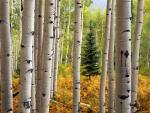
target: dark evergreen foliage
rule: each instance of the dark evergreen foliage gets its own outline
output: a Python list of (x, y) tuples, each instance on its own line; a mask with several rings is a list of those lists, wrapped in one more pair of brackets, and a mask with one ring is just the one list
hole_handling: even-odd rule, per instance
[(95, 38), (93, 28), (94, 30), (94, 23), (91, 21), (90, 20), (89, 27), (89, 32), (85, 38), (86, 38), (85, 41), (84, 45), (83, 46), (82, 57), (82, 61), (81, 61), (83, 69), (82, 72), (83, 75), (86, 75), (90, 77), (90, 76), (94, 75), (98, 75), (100, 71), (99, 61), (99, 57), (98, 48), (96, 46), (96, 40)]

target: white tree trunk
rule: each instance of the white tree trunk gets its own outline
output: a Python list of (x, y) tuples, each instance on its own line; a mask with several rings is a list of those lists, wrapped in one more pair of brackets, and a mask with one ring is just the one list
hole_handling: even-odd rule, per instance
[(49, 113), (50, 96), (50, 87), (51, 73), (52, 65), (51, 67), (52, 61), (52, 45), (54, 36), (53, 32), (54, 20), (54, 13), (55, 15), (54, 10), (55, 12), (54, 7), (54, 0), (46, 0), (45, 3), (45, 12), (44, 29), (44, 33), (43, 38), (44, 36), (43, 43), (42, 53), (43, 55), (42, 62), (43, 60), (42, 65), (43, 66), (42, 69), (43, 69), (42, 71), (42, 75), (41, 92), (41, 98), (40, 113)]
[(82, 22), (81, 18), (82, 8), (82, 4), (80, 0), (75, 0), (75, 26), (74, 39), (73, 54), (73, 113), (80, 113), (80, 70), (81, 54), (81, 45), (82, 39), (81, 41), (82, 37), (81, 37), (82, 35), (82, 28), (81, 24), (82, 24), (81, 20)]
[(44, 3), (45, 0), (39, 0), (39, 4), (38, 19), (38, 31), (37, 35), (38, 41), (38, 54), (37, 58), (38, 56), (37, 66), (37, 70), (36, 85), (36, 108), (37, 112), (39, 112), (40, 104), (41, 103), (40, 96), (41, 92), (40, 94), (41, 90), (41, 83), (42, 69), (42, 57), (41, 59), (42, 55), (42, 50), (43, 36), (43, 28), (44, 24), (43, 26), (44, 20), (44, 5), (45, 1)]
[(132, 104), (131, 109), (131, 113), (133, 113), (137, 112), (137, 96), (138, 82), (138, 78), (139, 62), (139, 55), (140, 43), (140, 39), (142, 30), (143, 22), (143, 14), (144, 4), (144, 0), (138, 0), (137, 11), (137, 17), (135, 29), (134, 43), (132, 55), (132, 75), (131, 79), (132, 77), (131, 82), (131, 106)]
[(2, 42), (1, 45), (1, 76), (1, 96), (2, 102), (1, 113), (13, 113), (13, 104), (12, 87), (12, 49), (12, 45), (10, 29), (9, 8), (9, 1), (7, 0), (0, 0), (0, 33), (1, 31), (0, 41)]
[(59, 53), (59, 37), (60, 39), (59, 34), (59, 27), (60, 13), (60, 0), (55, 1), (57, 2), (57, 7), (56, 5), (57, 9), (56, 7), (57, 11), (56, 20), (56, 29), (55, 27), (56, 33), (56, 38), (55, 36), (56, 40), (55, 45), (55, 50), (54, 65), (54, 69), (53, 84), (53, 92), (54, 90), (53, 96), (55, 97), (57, 89), (57, 83), (58, 69), (58, 65), (59, 55), (58, 57)]
[(109, 85), (109, 97), (108, 95), (109, 99), (109, 113), (114, 113), (114, 101), (115, 99), (114, 90), (115, 92), (114, 87), (115, 83), (114, 76), (114, 50), (115, 34), (115, 4), (116, 0), (112, 0), (112, 9), (111, 22), (110, 35), (110, 39), (109, 46), (110, 44), (109, 48), (108, 61), (108, 69)]
[(20, 59), (21, 57), (20, 68), (20, 86), (19, 109), (19, 113), (30, 113), (31, 107), (31, 92), (32, 74), (33, 70), (32, 63), (33, 63), (32, 56), (32, 47), (33, 43), (34, 29), (34, 11), (35, 1), (33, 0), (25, 0), (24, 3), (23, 19), (22, 22), (22, 33), (21, 50), (21, 54)]
[(35, 76), (35, 62), (34, 58), (35, 54), (34, 56), (34, 49), (35, 51), (34, 46), (34, 42), (33, 40), (33, 44), (32, 53), (33, 51), (32, 56), (33, 59), (32, 62), (33, 60), (32, 64), (33, 68), (32, 79), (31, 92), (31, 113), (36, 113), (36, 97), (35, 99), (36, 93), (36, 89)]
[(21, 46), (22, 36), (22, 18), (23, 6), (23, 0), (20, 0), (19, 8), (20, 12), (20, 22), (19, 20), (20, 24), (19, 26), (20, 26), (19, 32), (20, 30), (20, 44)]
[(100, 85), (100, 113), (105, 113), (105, 95), (106, 79), (107, 71), (108, 55), (109, 46), (110, 34), (110, 30), (111, 16), (111, 12), (112, 0), (107, 0), (107, 5), (106, 20), (106, 24), (105, 35), (105, 39), (103, 51), (103, 55), (102, 68), (102, 73)]
[(131, 101), (131, 0), (117, 0), (116, 5), (117, 9), (116, 16), (116, 29), (117, 33), (116, 36), (117, 44), (117, 48), (116, 53), (117, 51), (116, 60), (116, 109), (116, 113), (130, 113), (131, 111), (131, 105), (130, 107)]

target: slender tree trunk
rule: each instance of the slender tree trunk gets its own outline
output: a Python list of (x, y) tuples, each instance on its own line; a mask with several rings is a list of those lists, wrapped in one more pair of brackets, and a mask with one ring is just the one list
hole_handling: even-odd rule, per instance
[(72, 1), (69, 0), (68, 3), (69, 1), (68, 6), (69, 4), (69, 9), (68, 20), (67, 33), (67, 38), (66, 36), (67, 42), (66, 46), (67, 45), (66, 57), (65, 61), (65, 65), (69, 64), (68, 63), (68, 59), (69, 51), (69, 42), (70, 34), (70, 30), (71, 16), (70, 9), (71, 5), (70, 2)]
[(50, 87), (51, 73), (52, 65), (51, 67), (52, 61), (52, 45), (54, 37), (53, 35), (54, 35), (53, 31), (54, 21), (54, 0), (46, 0), (45, 3), (45, 16), (44, 27), (44, 31), (43, 38), (44, 36), (42, 52), (43, 55), (42, 62), (43, 60), (42, 65), (43, 66), (42, 69), (43, 69), (42, 72), (43, 78), (42, 76), (41, 91), (41, 98), (40, 113), (49, 113), (50, 95)]
[(63, 64), (63, 54), (64, 42), (64, 37), (66, 35), (63, 35), (63, 37), (61, 39), (61, 49), (60, 47), (61, 51), (60, 62), (60, 64)]
[(105, 95), (106, 79), (107, 71), (108, 55), (109, 46), (110, 34), (110, 30), (111, 16), (111, 12), (112, 0), (107, 0), (107, 5), (106, 20), (106, 24), (105, 35), (105, 39), (103, 51), (103, 55), (102, 68), (102, 73), (100, 85), (100, 113), (105, 113)]
[(39, 0), (39, 9), (38, 14), (39, 12), (38, 17), (38, 34), (37, 32), (38, 39), (38, 54), (37, 69), (37, 75), (36, 80), (37, 78), (36, 83), (36, 109), (38, 113), (39, 111), (41, 101), (40, 96), (41, 92), (40, 94), (41, 90), (41, 83), (42, 69), (42, 50), (43, 36), (43, 29), (44, 15), (44, 1), (46, 0)]
[(10, 29), (9, 8), (9, 1), (7, 0), (0, 0), (0, 27), (1, 37), (0, 35), (1, 40), (0, 41), (2, 42), (1, 45), (1, 66), (2, 64), (1, 69), (1, 94), (2, 104), (1, 113), (13, 113), (13, 104), (12, 87), (12, 49), (12, 45)]
[(55, 97), (57, 89), (57, 82), (58, 68), (58, 63), (59, 57), (58, 59), (59, 51), (59, 27), (60, 13), (60, 0), (55, 1), (57, 2), (57, 9), (56, 7), (57, 11), (57, 14), (56, 18), (57, 16), (56, 21), (56, 30), (55, 28), (56, 32), (56, 38), (55, 36), (56, 39), (55, 46), (55, 50), (54, 65), (54, 71), (53, 84), (54, 84), (53, 87), (54, 92), (53, 96)]
[(33, 57), (32, 52), (33, 39), (34, 33), (34, 11), (35, 1), (33, 0), (25, 0), (24, 3), (23, 19), (22, 22), (22, 34), (21, 49), (21, 53), (20, 72), (20, 86), (19, 108), (19, 113), (30, 113), (31, 107), (31, 92), (32, 74), (33, 71), (32, 62), (33, 64), (32, 55)]
[(116, 113), (130, 113), (131, 111), (131, 105), (130, 107), (131, 101), (131, 14), (131, 0), (117, 0), (116, 5), (117, 3), (116, 22), (116, 27), (117, 35), (116, 33), (117, 47), (116, 64)]
[(20, 30), (19, 28), (20, 32), (20, 44), (21, 46), (22, 34), (22, 18), (23, 6), (23, 0), (20, 0), (20, 5), (19, 3), (20, 9)]
[(39, 11), (38, 13), (39, 9), (38, 11), (39, 7), (39, 0), (35, 0), (35, 15), (34, 20), (35, 18), (34, 25), (34, 37), (33, 44), (32, 48), (33, 46), (32, 51), (32, 56), (33, 60), (32, 64), (33, 68), (32, 80), (31, 95), (31, 113), (36, 113), (36, 82), (37, 78), (36, 80), (37, 74), (37, 63), (38, 49), (38, 19)]
[(32, 55), (33, 60), (32, 64), (33, 68), (32, 79), (31, 94), (31, 113), (36, 113), (36, 100), (35, 96), (36, 94), (36, 90), (35, 77), (35, 64), (34, 55), (35, 57), (34, 52), (34, 40), (33, 42)]
[(131, 109), (131, 113), (133, 113), (137, 112), (137, 98), (138, 78), (139, 62), (139, 55), (140, 43), (140, 39), (142, 30), (143, 22), (143, 14), (144, 4), (144, 0), (138, 0), (137, 13), (137, 17), (135, 30), (134, 43), (132, 55), (132, 72), (131, 87), (131, 106), (132, 104)]
[(80, 113), (80, 70), (81, 54), (81, 40), (82, 42), (81, 38), (82, 39), (81, 35), (82, 37), (82, 28), (81, 23), (82, 25), (81, 18), (82, 8), (82, 4), (80, 0), (75, 0), (75, 25), (74, 40), (73, 55), (73, 113)]
[(114, 113), (114, 102), (115, 98), (114, 91), (114, 81), (115, 83), (114, 76), (114, 50), (115, 34), (115, 1), (117, 0), (112, 0), (112, 6), (111, 25), (110, 35), (110, 39), (109, 46), (110, 44), (109, 48), (108, 61), (108, 69), (109, 85), (109, 113)]

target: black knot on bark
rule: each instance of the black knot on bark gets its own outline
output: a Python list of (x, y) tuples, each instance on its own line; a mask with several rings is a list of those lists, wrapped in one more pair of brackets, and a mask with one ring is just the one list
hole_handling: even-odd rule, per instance
[(33, 35), (36, 33), (33, 31), (30, 33)]
[(52, 24), (54, 22), (52, 21), (48, 22)]
[(24, 48), (26, 46), (22, 45), (21, 44), (21, 48)]
[(129, 73), (128, 75), (127, 73), (125, 77), (129, 77)]
[(26, 60), (28, 64), (32, 62), (32, 60)]
[(7, 56), (9, 57), (10, 55), (8, 52)]
[(43, 16), (39, 15), (37, 16), (40, 18)]
[(129, 99), (129, 95), (120, 95), (119, 98), (123, 100), (127, 99), (128, 97)]
[(11, 108), (6, 111), (9, 112), (13, 111), (13, 109)]
[(124, 54), (127, 59), (129, 55), (129, 54), (128, 50), (126, 50), (125, 54)]
[(131, 90), (127, 90), (128, 94), (130, 91)]
[(23, 102), (23, 105), (25, 109), (30, 109), (31, 105), (30, 106), (30, 101), (26, 101), (28, 102)]
[(47, 95), (44, 93), (41, 95), (44, 97)]
[(124, 30), (122, 33), (126, 32), (130, 32), (130, 30), (126, 29), (128, 30)]
[(55, 3), (50, 3), (50, 5), (53, 5)]

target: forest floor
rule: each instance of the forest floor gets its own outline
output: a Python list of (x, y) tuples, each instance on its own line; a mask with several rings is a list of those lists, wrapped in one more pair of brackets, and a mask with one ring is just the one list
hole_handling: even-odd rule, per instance
[[(73, 97), (72, 90), (72, 76), (69, 75), (71, 69), (67, 68), (63, 71), (65, 71), (67, 72), (59, 75), (58, 84), (58, 89), (56, 101), (54, 101), (52, 100), (50, 107), (50, 109), (51, 113), (71, 113), (72, 111), (72, 95)], [(81, 76), (81, 103), (87, 104), (90, 105), (90, 109), (84, 106), (87, 106), (82, 104), (81, 105), (81, 113), (98, 113), (99, 99), (100, 88), (99, 87), (100, 84), (100, 80), (99, 76), (95, 76), (91, 77), (91, 80), (84, 76)], [(150, 113), (150, 76), (148, 76), (140, 75), (139, 80), (138, 100), (139, 111), (141, 111), (138, 113)], [(18, 86), (19, 80), (18, 78), (15, 78), (13, 82), (14, 84), (13, 83), (14, 92), (18, 90)], [(14, 98), (14, 112), (17, 113), (18, 103), (18, 96)], [(108, 99), (108, 85), (106, 88), (106, 105), (107, 107)]]

